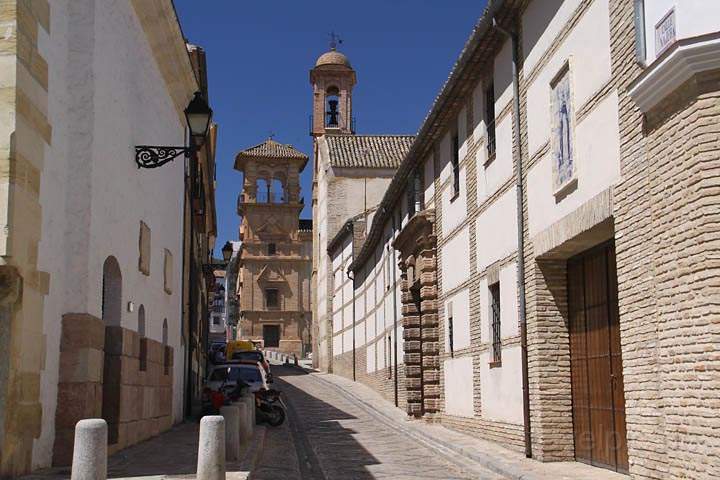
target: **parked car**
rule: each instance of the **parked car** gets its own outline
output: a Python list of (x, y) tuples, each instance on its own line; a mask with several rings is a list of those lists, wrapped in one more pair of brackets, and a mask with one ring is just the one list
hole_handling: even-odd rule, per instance
[(230, 388), (236, 386), (239, 380), (244, 382), (248, 385), (250, 392), (256, 392), (263, 389), (268, 389), (268, 383), (265, 371), (261, 364), (257, 362), (241, 362), (237, 363), (231, 363), (214, 366), (210, 372), (206, 384), (206, 389), (212, 392), (217, 392), (225, 388)]
[(266, 375), (268, 379), (272, 380), (272, 374), (270, 369), (270, 365), (268, 361), (265, 357), (262, 351), (256, 350), (249, 351), (238, 351), (234, 352), (230, 361), (231, 362), (239, 361), (242, 362), (256, 362), (260, 363), (263, 367)]
[(213, 364), (217, 364), (225, 362), (225, 354), (226, 344), (223, 342), (213, 342), (210, 346), (208, 353), (209, 359)]

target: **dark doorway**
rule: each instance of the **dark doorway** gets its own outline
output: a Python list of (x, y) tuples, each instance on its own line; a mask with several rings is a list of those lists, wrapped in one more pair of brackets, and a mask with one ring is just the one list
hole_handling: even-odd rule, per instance
[(279, 347), (280, 335), (280, 329), (279, 325), (263, 325), (263, 333), (264, 347)]
[(628, 460), (619, 322), (616, 264), (614, 243), (608, 243), (590, 250), (570, 259), (568, 263), (568, 296), (575, 453), (576, 460), (596, 466), (627, 473), (628, 469)]
[[(108, 424), (108, 444), (117, 444), (119, 434), (118, 427), (120, 408), (120, 364), (117, 350), (112, 348), (112, 342), (115, 337), (113, 329), (120, 329), (122, 310), (122, 278), (119, 264), (115, 258), (111, 256), (106, 259), (103, 266), (102, 289), (102, 318), (105, 325), (105, 335), (102, 395), (102, 416)], [(144, 308), (138, 313), (143, 313), (139, 319), (144, 330)]]

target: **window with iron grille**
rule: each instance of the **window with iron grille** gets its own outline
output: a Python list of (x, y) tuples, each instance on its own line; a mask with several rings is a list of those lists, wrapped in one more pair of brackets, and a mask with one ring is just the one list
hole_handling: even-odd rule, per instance
[(489, 286), (491, 310), (492, 355), (492, 362), (493, 366), (500, 366), (501, 358), (501, 321), (500, 298), (500, 285), (499, 282)]
[(454, 325), (453, 306), (453, 302), (448, 302), (447, 306), (448, 328), (448, 344), (451, 357), (454, 357)]
[(452, 157), (453, 179), (453, 198), (457, 197), (460, 192), (460, 182), (459, 149), (459, 138), (457, 134), (455, 134), (452, 139), (452, 150), (453, 148)]
[(494, 84), (491, 83), (485, 92), (485, 120), (487, 127), (487, 151), (489, 157), (494, 155), (496, 150), (495, 114), (495, 105)]

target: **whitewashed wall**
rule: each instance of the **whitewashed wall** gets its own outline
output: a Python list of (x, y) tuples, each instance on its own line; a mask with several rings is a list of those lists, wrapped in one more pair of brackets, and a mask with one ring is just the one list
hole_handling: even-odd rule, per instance
[[(529, 215), (529, 230), (531, 238), (544, 230), (620, 179), (618, 97), (615, 90), (598, 99), (597, 95), (611, 79), (608, 0), (594, 0), (575, 27), (559, 45), (544, 64), (537, 63), (555, 41), (563, 24), (568, 20), (573, 2), (564, 3), (549, 21), (549, 28), (537, 38), (529, 37), (526, 42), (534, 41), (527, 58), (540, 69), (528, 89), (527, 111), (528, 121), (528, 144), (531, 157), (550, 142), (551, 124), (551, 81), (565, 65), (569, 64), (571, 91), (576, 120), (574, 132), (574, 160), (576, 164), (577, 186), (559, 195), (553, 190), (552, 153), (549, 149), (528, 172), (527, 195)], [(523, 23), (532, 32), (538, 32), (542, 28), (534, 23), (544, 18), (537, 9), (542, 9), (541, 2), (533, 2), (523, 17)], [(589, 105), (593, 106), (582, 118), (578, 118), (578, 113)]]
[[(61, 318), (64, 313), (86, 312), (101, 318), (102, 264), (109, 255), (117, 257), (122, 273), (122, 327), (137, 329), (137, 310), (131, 313), (126, 308), (128, 301), (146, 306), (146, 336), (161, 342), (163, 319), (168, 320), (168, 342), (175, 350), (173, 409), (175, 421), (182, 419), (183, 358), (185, 354), (181, 345), (181, 259), (183, 188), (183, 163), (181, 159), (156, 170), (139, 170), (134, 161), (134, 146), (141, 144), (184, 145), (184, 126), (175, 109), (141, 27), (129, 2), (97, 2), (89, 0), (56, 0), (52, 4), (50, 38), (40, 31), (39, 48), (50, 69), (48, 117), (53, 127), (53, 140), (48, 155), (40, 201), (43, 211), (43, 237), (38, 254), (39, 269), (50, 273), (51, 283), (44, 310), (44, 330), (47, 341), (47, 356), (40, 386), (44, 418), (42, 436), (34, 443), (33, 468), (50, 465), (53, 448), (58, 375)], [(141, 219), (152, 229), (151, 274), (145, 277), (138, 269), (138, 234)], [(163, 248), (173, 253), (173, 292), (170, 296), (163, 291)]]
[(657, 24), (673, 9), (675, 10), (676, 40), (694, 37), (709, 33), (720, 31), (720, 2), (709, 0), (645, 0), (646, 63), (652, 63), (660, 52), (656, 52), (655, 32)]

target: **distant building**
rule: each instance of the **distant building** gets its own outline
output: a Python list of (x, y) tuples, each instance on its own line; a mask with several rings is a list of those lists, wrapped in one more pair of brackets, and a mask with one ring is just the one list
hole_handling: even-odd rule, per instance
[(214, 286), (210, 293), (211, 297), (210, 308), (209, 333), (208, 340), (210, 343), (217, 342), (223, 342), (227, 340), (227, 328), (226, 305), (227, 300), (226, 283), (226, 266), (219, 261), (218, 264), (213, 267)]
[(351, 374), (353, 369), (352, 342), (352, 289), (337, 290), (345, 278), (344, 267), (330, 263), (327, 251), (331, 241), (348, 219), (360, 214), (367, 224), (371, 218), (375, 207), (381, 200), (398, 166), (410, 147), (414, 137), (407, 135), (356, 135), (352, 113), (352, 91), (356, 83), (356, 74), (348, 58), (333, 48), (318, 58), (309, 75), (313, 90), (313, 113), (310, 132), (314, 139), (313, 206), (313, 221), (316, 232), (313, 236), (313, 298), (312, 305), (316, 326), (313, 364), (323, 369)]
[(244, 180), (243, 189), (238, 199), (238, 213), (241, 217), (240, 236), (242, 243), (238, 260), (237, 292), (239, 301), (239, 319), (238, 338), (257, 340), (266, 348), (303, 356), (310, 351), (312, 334), (312, 313), (310, 307), (311, 286), (310, 282), (311, 264), (312, 221), (298, 219), (305, 203), (300, 197), (299, 176), (309, 158), (294, 148), (269, 139), (261, 144), (242, 151), (236, 156), (235, 169), (243, 173)]

